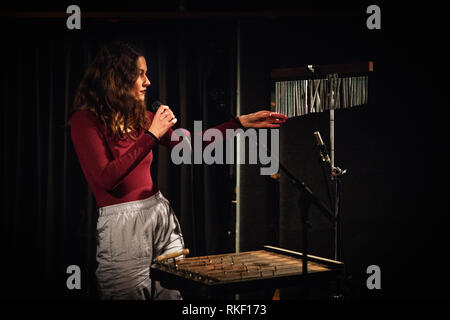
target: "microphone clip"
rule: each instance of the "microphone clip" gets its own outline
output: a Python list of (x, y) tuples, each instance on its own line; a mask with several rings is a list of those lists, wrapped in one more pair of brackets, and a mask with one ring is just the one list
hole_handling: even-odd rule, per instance
[(342, 169), (338, 167), (333, 167), (332, 170), (332, 177), (337, 177), (337, 178), (343, 175), (347, 172), (347, 169)]

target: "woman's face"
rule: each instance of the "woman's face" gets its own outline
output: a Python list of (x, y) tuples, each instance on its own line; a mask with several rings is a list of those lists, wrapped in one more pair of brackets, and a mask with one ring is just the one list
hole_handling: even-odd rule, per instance
[(149, 80), (146, 75), (147, 71), (147, 66), (145, 58), (141, 56), (142, 57), (139, 57), (137, 61), (137, 65), (139, 72), (138, 78), (137, 79), (132, 89), (132, 92), (137, 99), (141, 101), (145, 101), (146, 89), (151, 84)]

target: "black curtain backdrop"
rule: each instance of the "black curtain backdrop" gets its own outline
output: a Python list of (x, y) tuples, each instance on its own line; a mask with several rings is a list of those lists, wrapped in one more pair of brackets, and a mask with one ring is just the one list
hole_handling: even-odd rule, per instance
[[(170, 5), (157, 1), (152, 12), (163, 12), (150, 18), (91, 18), (82, 20), (82, 30), (66, 30), (65, 13), (57, 17), (18, 17), (1, 13), (1, 120), (1, 167), (2, 183), (1, 252), (2, 298), (42, 298), (95, 299), (95, 250), (96, 204), (82, 173), (66, 125), (74, 93), (86, 67), (103, 43), (113, 40), (133, 41), (145, 49), (151, 83), (149, 101), (160, 100), (171, 106), (179, 119), (179, 125), (193, 131), (193, 120), (202, 120), (205, 129), (227, 120), (227, 114), (215, 107), (224, 104), (227, 110), (236, 111), (236, 93), (239, 88), (242, 115), (269, 106), (271, 85), (270, 71), (275, 68), (374, 60), (374, 71), (369, 78), (369, 101), (367, 105), (336, 112), (336, 164), (348, 169), (343, 192), (343, 236), (345, 260), (350, 276), (346, 299), (448, 298), (449, 281), (445, 270), (449, 219), (446, 207), (448, 195), (445, 151), (447, 126), (446, 52), (441, 48), (444, 19), (440, 14), (445, 10), (429, 6), (379, 4), (382, 10), (382, 30), (366, 29), (367, 4), (318, 4), (294, 8), (282, 1), (270, 4), (229, 3), (226, 13), (211, 7), (207, 2), (171, 1)], [(236, 166), (194, 166), (195, 214), (192, 216), (190, 166), (173, 166), (168, 149), (160, 147), (151, 172), (180, 219), (187, 246), (197, 255), (234, 252), (235, 192), (240, 195), (240, 250), (259, 250), (264, 243), (301, 251), (301, 232), (296, 191), (282, 175), (279, 183), (259, 174), (259, 166), (241, 165), (240, 187), (236, 191)], [(328, 146), (328, 114), (315, 114), (291, 119), (280, 130), (280, 160), (325, 200), (323, 179), (314, 149), (313, 131), (319, 130)], [(331, 227), (316, 209), (312, 207), (311, 254), (331, 257)], [(66, 290), (66, 268), (71, 265), (81, 266), (82, 290)], [(366, 267), (380, 265), (382, 290), (371, 291), (366, 288)], [(296, 287), (282, 292), (282, 299), (302, 298)], [(237, 52), (240, 56), (240, 88), (237, 87)], [(37, 3), (28, 10), (54, 11)], [(270, 299), (270, 291), (248, 296)], [(328, 291), (317, 293), (320, 298), (330, 298)], [(179, 14), (184, 10), (196, 12), (197, 16)], [(138, 11), (130, 2), (125, 11)], [(91, 10), (98, 12), (106, 9), (92, 5)], [(122, 11), (112, 4), (107, 7), (112, 11)]]
[[(95, 267), (95, 234), (97, 211), (95, 200), (84, 178), (73, 148), (69, 130), (65, 125), (71, 110), (74, 93), (86, 67), (103, 44), (110, 41), (123, 40), (134, 42), (145, 50), (151, 84), (149, 101), (160, 100), (169, 105), (180, 120), (179, 125), (193, 132), (193, 120), (202, 121), (205, 129), (219, 124), (228, 119), (227, 111), (234, 107), (232, 87), (235, 76), (235, 23), (206, 21), (181, 23), (176, 21), (159, 23), (127, 22), (111, 20), (84, 23), (81, 31), (68, 31), (63, 20), (53, 21), (24, 19), (14, 22), (14, 33), (3, 38), (2, 61), (2, 184), (3, 188), (2, 243), (5, 247), (2, 263), (7, 284), (2, 292), (5, 297), (48, 297), (93, 298), (97, 296), (94, 275)], [(168, 149), (162, 146), (155, 150), (158, 159), (152, 165), (152, 173), (164, 195), (169, 199), (181, 223), (186, 245), (194, 255), (211, 254), (232, 251), (234, 243), (230, 240), (229, 225), (233, 195), (234, 176), (228, 165), (194, 165), (195, 215), (191, 209), (191, 174), (189, 165), (173, 165)], [(82, 270), (82, 289), (70, 291), (66, 287), (66, 267), (77, 264)], [(225, 103), (226, 110), (217, 112), (219, 103)]]
[[(382, 30), (370, 30), (365, 27), (367, 5), (361, 4), (339, 14), (326, 13), (270, 20), (246, 19), (241, 22), (241, 94), (243, 113), (255, 111), (257, 106), (270, 99), (270, 71), (277, 68), (346, 63), (361, 61), (374, 61), (374, 71), (369, 76), (369, 101), (367, 105), (335, 111), (335, 147), (336, 165), (349, 171), (343, 179), (342, 210), (342, 240), (344, 248), (344, 259), (348, 273), (344, 295), (354, 299), (447, 298), (448, 277), (437, 269), (446, 254), (448, 217), (444, 212), (448, 177), (442, 148), (445, 143), (444, 90), (446, 68), (438, 38), (430, 35), (442, 35), (442, 17), (432, 8), (380, 4), (382, 12)], [(256, 168), (244, 165), (240, 180), (241, 198), (241, 247), (245, 250), (255, 250), (267, 243), (276, 243), (283, 248), (302, 251), (302, 231), (299, 209), (299, 192), (282, 172), (279, 184), (279, 194), (264, 177), (258, 176)], [(315, 147), (314, 131), (320, 131), (325, 143), (329, 148), (329, 112), (291, 118), (280, 130), (280, 161), (299, 179), (305, 182), (323, 201), (327, 200), (326, 187)], [(309, 249), (311, 254), (333, 259), (333, 226), (313, 205), (310, 209)], [(281, 289), (281, 300), (305, 297), (329, 299), (331, 286), (311, 286), (307, 289), (298, 287)], [(381, 290), (369, 290), (366, 285), (367, 269), (371, 265), (378, 265), (381, 270)], [(274, 208), (273, 193), (279, 195), (279, 208)], [(253, 229), (266, 230), (257, 237), (253, 236)], [(271, 232), (271, 225), (278, 225), (278, 234)], [(421, 19), (422, 23), (414, 23), (415, 19)]]

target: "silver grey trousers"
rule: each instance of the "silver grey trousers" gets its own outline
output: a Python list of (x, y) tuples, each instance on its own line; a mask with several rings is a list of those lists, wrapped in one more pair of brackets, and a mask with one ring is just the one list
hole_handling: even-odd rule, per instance
[(184, 243), (179, 223), (168, 201), (159, 191), (155, 195), (143, 200), (135, 201), (99, 208), (99, 216), (97, 226), (97, 260), (98, 264), (96, 275), (101, 299), (116, 299), (139, 300), (144, 299), (181, 300), (181, 294), (176, 290), (170, 290), (162, 287), (158, 281), (150, 280), (150, 266), (155, 260), (157, 256), (181, 250), (183, 249)]

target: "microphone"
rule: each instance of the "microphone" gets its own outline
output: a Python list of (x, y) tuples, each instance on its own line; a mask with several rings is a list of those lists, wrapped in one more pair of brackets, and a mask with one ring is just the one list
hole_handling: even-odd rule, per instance
[(158, 109), (162, 104), (162, 102), (157, 100), (155, 101), (151, 104), (151, 108), (150, 108), (153, 113), (156, 113)]
[(323, 162), (331, 163), (330, 157), (329, 156), (325, 145), (322, 139), (319, 131), (313, 132), (316, 139), (317, 145), (319, 147), (320, 155), (322, 159)]
[[(185, 129), (180, 128), (178, 132), (176, 133), (179, 133), (185, 142), (187, 142), (188, 145), (191, 151), (191, 155), (192, 153), (192, 146), (190, 140), (190, 135), (189, 137), (182, 131)], [(156, 114), (157, 111), (160, 106), (164, 104), (161, 101), (157, 100), (151, 104), (150, 110), (154, 113)], [(189, 131), (186, 132), (189, 134)]]

